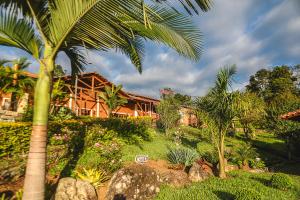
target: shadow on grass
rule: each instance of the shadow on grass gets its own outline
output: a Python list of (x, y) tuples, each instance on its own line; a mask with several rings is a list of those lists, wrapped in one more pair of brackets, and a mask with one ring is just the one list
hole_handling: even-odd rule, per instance
[(79, 133), (72, 138), (71, 141), (69, 141), (71, 145), (68, 147), (68, 151), (67, 155), (69, 155), (69, 159), (70, 158), (65, 166), (61, 172), (60, 175), (61, 178), (71, 176), (72, 171), (74, 170), (78, 161), (84, 150), (85, 136), (85, 131), (84, 131), (80, 133)]
[(222, 191), (213, 191), (213, 193), (217, 195), (221, 200), (234, 200), (235, 196), (235, 195), (228, 192)]
[(256, 177), (249, 177), (252, 179), (256, 181), (261, 183), (266, 186), (269, 186), (269, 180), (264, 178)]
[(197, 143), (201, 141), (199, 140), (191, 139), (193, 140), (184, 137), (181, 139), (182, 145), (183, 145), (190, 148), (197, 148)]

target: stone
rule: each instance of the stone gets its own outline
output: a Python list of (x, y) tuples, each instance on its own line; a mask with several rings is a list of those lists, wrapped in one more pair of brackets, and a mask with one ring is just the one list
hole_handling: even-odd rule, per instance
[(135, 164), (121, 169), (114, 174), (109, 183), (106, 198), (108, 200), (122, 200), (124, 199), (129, 200), (134, 199), (138, 199), (142, 200), (151, 199), (160, 191), (159, 187), (163, 181), (158, 174), (151, 168), (147, 166), (139, 164)]
[(189, 171), (188, 176), (189, 180), (193, 182), (199, 182), (204, 180), (208, 178), (213, 175), (213, 172), (210, 166), (202, 162), (194, 162), (192, 166)]
[(88, 182), (80, 180), (77, 180), (73, 178), (68, 177), (66, 178), (61, 178), (59, 182), (56, 191), (55, 196), (55, 200), (96, 200), (98, 199), (97, 194), (94, 187)]

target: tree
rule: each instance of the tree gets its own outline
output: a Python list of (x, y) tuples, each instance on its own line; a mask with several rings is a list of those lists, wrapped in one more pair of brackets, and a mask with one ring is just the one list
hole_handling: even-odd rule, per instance
[(0, 66), (0, 95), (1, 97), (3, 93), (11, 93), (12, 110), (16, 112), (17, 108), (19, 98), (23, 96), (25, 92), (29, 92), (32, 91), (34, 84), (34, 80), (30, 77), (26, 76), (24, 73), (24, 69), (26, 69), (30, 63), (29, 62), (28, 63), (26, 58), (21, 58), (19, 59), (13, 60), (11, 61), (7, 60), (3, 60), (0, 62), (2, 65), (6, 64), (11, 63), (13, 64), (13, 68), (9, 66)]
[(180, 104), (171, 96), (167, 97), (165, 97), (165, 98), (161, 100), (157, 107), (157, 112), (159, 115), (159, 121), (162, 125), (164, 129), (166, 132), (177, 125), (179, 120), (180, 120), (180, 112), (179, 114)]
[(174, 95), (174, 99), (178, 101), (180, 105), (185, 106), (191, 106), (192, 102), (192, 100), (191, 96), (187, 95), (179, 94), (181, 93), (177, 93)]
[(257, 94), (259, 97), (263, 97), (265, 101), (271, 102), (273, 98), (287, 91), (289, 91), (293, 93), (297, 92), (296, 88), (297, 82), (297, 77), (293, 75), (292, 67), (287, 66), (283, 65), (284, 66), (277, 66), (275, 67), (271, 70), (262, 69), (258, 71), (257, 71), (255, 75), (250, 77), (249, 83), (250, 84), (246, 86), (247, 91)]
[(237, 115), (240, 105), (239, 106), (240, 94), (237, 92), (231, 92), (230, 89), (233, 77), (236, 72), (236, 66), (234, 65), (229, 67), (225, 67), (220, 70), (217, 75), (215, 85), (209, 92), (206, 96), (198, 99), (196, 104), (197, 104), (202, 122), (205, 124), (212, 134), (213, 142), (216, 146), (218, 152), (219, 162), (219, 177), (224, 178), (226, 177), (225, 168), (225, 164), (224, 149), (225, 151), (224, 141), (229, 128), (231, 125), (233, 120)]
[(105, 86), (105, 91), (99, 94), (99, 97), (104, 100), (104, 101), (108, 108), (107, 114), (108, 116), (108, 118), (110, 118), (113, 111), (115, 111), (118, 107), (123, 105), (127, 103), (127, 99), (126, 98), (121, 96), (120, 93), (120, 92), (122, 89), (122, 85), (114, 86), (113, 84), (112, 87), (108, 86)]
[[(178, 7), (166, 0), (153, 0), (146, 3), (142, 0), (130, 0), (125, 3), (121, 0), (22, 0), (0, 0), (0, 44), (21, 49), (32, 55), (40, 63), (40, 68), (34, 96), (34, 112), (32, 133), (26, 170), (23, 199), (43, 199), (45, 192), (45, 173), (47, 133), (47, 127), (52, 83), (56, 57), (59, 52), (64, 52), (70, 60), (73, 75), (83, 70), (87, 62), (82, 50), (87, 49), (106, 50), (115, 49), (129, 57), (140, 73), (142, 69), (142, 59), (144, 52), (144, 38), (165, 44), (174, 49), (180, 54), (194, 60), (198, 60), (201, 52), (201, 35), (197, 29), (192, 23), (191, 19), (182, 13)], [(187, 11), (193, 10), (197, 12), (196, 5), (205, 12), (210, 8), (211, 0), (178, 0)]]
[(255, 133), (254, 132), (255, 130), (254, 125), (259, 123), (260, 121), (264, 119), (265, 115), (265, 103), (262, 98), (258, 97), (255, 93), (246, 92), (241, 94), (241, 98), (240, 103), (243, 104), (238, 112), (238, 117), (240, 122), (243, 127), (246, 138), (250, 138), (255, 137)]

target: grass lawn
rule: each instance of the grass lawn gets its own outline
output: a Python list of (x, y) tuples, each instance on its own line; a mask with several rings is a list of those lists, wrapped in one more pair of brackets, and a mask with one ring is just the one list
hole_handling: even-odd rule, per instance
[(234, 199), (235, 195), (242, 189), (251, 189), (257, 192), (262, 196), (262, 200), (296, 200), (300, 198), (300, 187), (299, 176), (297, 180), (293, 175), (293, 177), (295, 188), (287, 191), (283, 191), (278, 189), (273, 188), (268, 185), (272, 173), (256, 174), (239, 171), (235, 171), (230, 173), (229, 174), (229, 178), (225, 179), (221, 179), (214, 177), (207, 180), (199, 183), (195, 183), (188, 187), (179, 189), (168, 186), (163, 187), (161, 191), (157, 196), (156, 200), (216, 200), (230, 200)]
[(168, 150), (168, 146), (170, 147), (174, 147), (175, 145), (173, 141), (169, 140), (161, 133), (156, 132), (158, 133), (154, 134), (153, 139), (152, 141), (146, 141), (142, 143), (139, 145), (127, 145), (123, 147), (123, 152), (122, 150), (123, 155), (122, 160), (127, 161), (134, 161), (136, 155), (148, 155), (150, 160), (166, 159), (166, 154)]

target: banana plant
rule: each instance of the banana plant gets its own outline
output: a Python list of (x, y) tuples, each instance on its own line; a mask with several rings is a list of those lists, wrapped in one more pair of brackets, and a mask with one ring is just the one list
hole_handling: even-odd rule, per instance
[(86, 50), (92, 50), (105, 51), (114, 49), (128, 56), (138, 71), (142, 72), (142, 61), (144, 53), (144, 40), (149, 40), (166, 45), (176, 50), (178, 54), (194, 60), (199, 60), (202, 48), (201, 35), (197, 27), (193, 25), (191, 18), (178, 9), (178, 4), (190, 12), (200, 9), (206, 11), (211, 7), (211, 0), (177, 0), (177, 4), (172, 0), (128, 0), (125, 4), (123, 0), (5, 0), (0, 0), (0, 45), (18, 48), (32, 55), (39, 64), (39, 72), (34, 95), (34, 110), (33, 125), (25, 178), (23, 200), (37, 200), (44, 199), (45, 191), (45, 176), (47, 133), (47, 129), (53, 72), (55, 68), (55, 60), (59, 52), (63, 52), (70, 60), (73, 75), (84, 70), (88, 63), (86, 59)]

